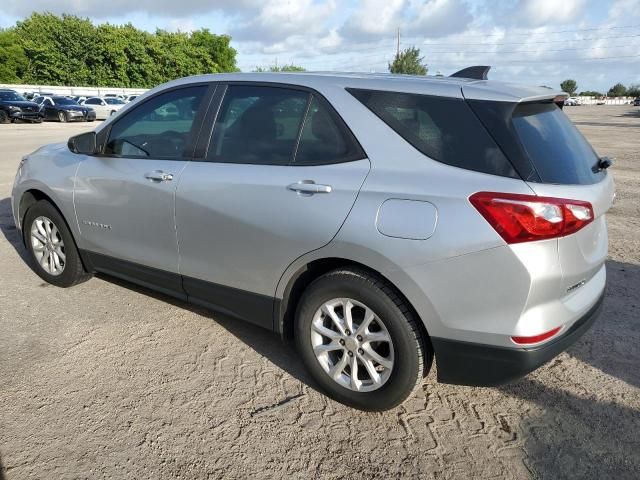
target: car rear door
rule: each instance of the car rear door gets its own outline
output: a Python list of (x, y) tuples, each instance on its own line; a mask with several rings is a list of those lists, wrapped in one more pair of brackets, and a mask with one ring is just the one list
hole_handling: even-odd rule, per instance
[[(110, 126), (100, 155), (86, 157), (80, 162), (75, 183), (74, 200), (83, 249), (89, 252), (96, 267), (111, 273), (120, 273), (172, 291), (182, 291), (178, 273), (178, 257), (175, 224), (175, 192), (183, 170), (192, 155), (195, 135), (199, 129), (209, 96), (208, 85), (195, 85), (172, 89), (150, 97)], [(168, 105), (177, 106), (180, 116), (167, 121), (158, 116), (157, 112)]]
[(220, 105), (219, 109), (210, 108), (209, 125), (213, 126), (215, 111), (215, 128), (203, 131), (199, 145), (202, 158), (196, 158), (185, 168), (176, 193), (176, 218), (181, 271), (185, 291), (194, 300), (271, 328), (273, 299), (278, 281), (285, 270), (295, 259), (330, 242), (346, 218), (370, 167), (369, 161), (353, 136), (334, 110), (321, 96), (306, 89), (273, 85), (245, 84), (219, 85), (215, 97)]

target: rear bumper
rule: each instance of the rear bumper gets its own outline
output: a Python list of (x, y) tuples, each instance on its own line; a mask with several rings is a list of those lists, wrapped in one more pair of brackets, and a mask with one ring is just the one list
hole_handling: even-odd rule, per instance
[(533, 371), (559, 354), (579, 339), (593, 324), (601, 312), (604, 295), (604, 291), (593, 307), (579, 319), (562, 335), (556, 339), (540, 346), (528, 349), (514, 349), (446, 339), (442, 338), (431, 338), (436, 358), (438, 374), (438, 382), (472, 386), (492, 386), (507, 383), (517, 379)]

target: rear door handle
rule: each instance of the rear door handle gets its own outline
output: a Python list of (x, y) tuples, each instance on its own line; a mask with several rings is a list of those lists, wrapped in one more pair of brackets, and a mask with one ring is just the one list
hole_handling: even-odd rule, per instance
[(332, 191), (332, 187), (328, 185), (317, 184), (311, 180), (305, 180), (300, 182), (294, 183), (287, 186), (288, 190), (294, 191), (302, 195), (311, 195), (323, 193), (329, 193)]
[(169, 173), (159, 170), (154, 170), (156, 171), (149, 172), (144, 175), (145, 178), (152, 181), (162, 182), (169, 181), (173, 180), (173, 174)]

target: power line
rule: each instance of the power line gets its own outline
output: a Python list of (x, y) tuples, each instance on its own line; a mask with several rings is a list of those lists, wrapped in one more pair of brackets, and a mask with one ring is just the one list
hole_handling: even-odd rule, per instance
[(499, 50), (493, 51), (430, 51), (425, 54), (428, 57), (433, 55), (440, 54), (510, 54), (533, 53), (561, 52), (566, 51), (581, 51), (618, 48), (639, 47), (639, 45), (632, 45), (628, 44), (626, 45), (612, 45), (604, 47), (582, 47), (578, 48), (556, 49), (532, 50), (515, 50), (503, 51)]
[(576, 39), (546, 40), (548, 41), (520, 42), (502, 42), (490, 43), (486, 42), (478, 43), (426, 43), (429, 41), (424, 41), (423, 45), (428, 46), (490, 46), (494, 45), (498, 46), (511, 45), (522, 45), (539, 44), (556, 43), (579, 42), (594, 40), (599, 40), (614, 39), (640, 37), (640, 35), (636, 34), (632, 35), (615, 36), (595, 37), (591, 37)]
[(511, 33), (503, 32), (505, 33), (469, 35), (462, 35), (463, 38), (482, 38), (500, 36), (508, 35), (513, 36), (545, 35), (567, 33), (575, 33), (591, 31), (621, 29), (636, 28), (640, 28), (640, 25), (629, 25), (625, 26), (596, 27), (591, 28), (566, 30), (552, 31), (543, 31), (539, 32), (534, 29), (518, 33), (515, 32)]

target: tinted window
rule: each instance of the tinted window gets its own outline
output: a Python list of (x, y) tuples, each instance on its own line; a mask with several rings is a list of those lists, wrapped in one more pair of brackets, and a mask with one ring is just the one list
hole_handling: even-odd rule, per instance
[(13, 91), (0, 91), (0, 101), (23, 101), (26, 99)]
[(450, 98), (404, 93), (348, 89), (352, 94), (379, 117), (398, 134), (418, 150), (429, 157), (440, 162), (465, 169), (509, 177), (517, 177), (515, 170), (463, 99)]
[(53, 100), (55, 104), (62, 105), (77, 105), (77, 103), (75, 100), (64, 97), (54, 97)]
[(43, 103), (44, 103), (44, 105), (48, 106), (52, 106), (53, 104), (52, 100), (48, 99), (45, 99)]
[(104, 100), (107, 104), (112, 105), (120, 105), (125, 103), (125, 102), (118, 98), (105, 98)]
[(101, 104), (101, 101), (98, 99), (94, 98), (90, 98), (85, 101), (85, 104), (93, 105), (97, 105)]
[(184, 156), (184, 149), (191, 131), (194, 119), (201, 105), (206, 92), (206, 86), (197, 86), (171, 91), (154, 97), (144, 102), (116, 122), (111, 130), (104, 154), (139, 157), (149, 157), (157, 159), (176, 159)]
[(291, 161), (300, 131), (300, 126), (306, 110), (309, 96), (307, 92), (283, 88), (245, 85), (230, 85), (227, 90), (217, 117), (212, 140), (207, 156), (208, 161), (236, 163), (284, 165)]
[(364, 154), (351, 133), (347, 129), (344, 123), (332, 108), (314, 95), (306, 117), (295, 158), (295, 164), (304, 165), (337, 163), (364, 158)]
[(528, 156), (539, 176), (541, 182), (547, 183), (570, 184), (590, 184), (598, 181), (606, 174), (602, 172), (593, 173), (592, 169), (598, 162), (598, 157), (591, 146), (563, 112), (553, 102), (543, 104), (524, 104), (517, 107), (513, 113), (512, 122), (516, 133)]

